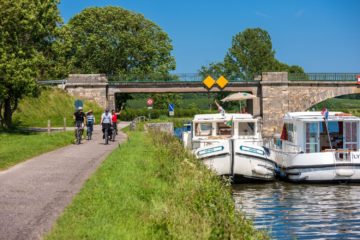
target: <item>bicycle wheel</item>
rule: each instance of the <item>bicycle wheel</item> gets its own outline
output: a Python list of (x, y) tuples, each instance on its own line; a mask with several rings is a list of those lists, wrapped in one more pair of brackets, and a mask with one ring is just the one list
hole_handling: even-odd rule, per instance
[(81, 132), (79, 128), (77, 128), (77, 144), (80, 144), (81, 142)]

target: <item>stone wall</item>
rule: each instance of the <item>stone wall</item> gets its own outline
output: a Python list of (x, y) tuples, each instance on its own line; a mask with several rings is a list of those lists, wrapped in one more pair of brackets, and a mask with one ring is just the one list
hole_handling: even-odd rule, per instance
[(172, 122), (167, 122), (163, 123), (148, 123), (144, 125), (145, 131), (148, 131), (148, 129), (151, 129), (168, 133), (172, 135), (174, 134), (174, 126)]
[(68, 78), (66, 79), (67, 81), (65, 88), (67, 92), (68, 92), (76, 98), (83, 100), (87, 100), (94, 101), (104, 108), (109, 107), (108, 96), (108, 86), (107, 79), (106, 75), (102, 74), (70, 74)]
[(278, 73), (263, 73), (263, 76), (261, 84), (262, 100), (263, 134), (265, 136), (271, 136), (275, 133), (280, 133), (283, 124), (282, 119), (285, 113), (290, 112), (309, 110), (312, 106), (325, 100), (331, 98), (344, 95), (360, 93), (360, 89), (355, 82), (326, 82), (298, 81), (288, 81), (287, 73)]

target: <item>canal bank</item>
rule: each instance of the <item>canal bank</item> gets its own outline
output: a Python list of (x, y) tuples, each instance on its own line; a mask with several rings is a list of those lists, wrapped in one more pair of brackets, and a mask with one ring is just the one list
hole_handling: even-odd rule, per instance
[(245, 220), (244, 216), (235, 210), (230, 188), (216, 176), (184, 150), (180, 142), (173, 137), (159, 132), (147, 134), (139, 131), (129, 132), (129, 140), (112, 153), (105, 161), (95, 175), (91, 177), (74, 201), (66, 210), (53, 229), (47, 239), (100, 239), (104, 238), (109, 239), (210, 239), (268, 239), (264, 232), (255, 230), (251, 222)]

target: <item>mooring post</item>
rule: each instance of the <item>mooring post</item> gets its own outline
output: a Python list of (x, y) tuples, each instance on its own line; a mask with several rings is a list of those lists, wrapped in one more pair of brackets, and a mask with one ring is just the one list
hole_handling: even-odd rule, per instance
[(66, 117), (64, 117), (63, 120), (64, 124), (63, 131), (66, 131)]

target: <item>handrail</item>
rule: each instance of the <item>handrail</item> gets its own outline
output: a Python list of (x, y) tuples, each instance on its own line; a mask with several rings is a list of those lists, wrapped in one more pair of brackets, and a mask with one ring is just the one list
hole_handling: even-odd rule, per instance
[(360, 73), (289, 73), (288, 76), (288, 80), (291, 81), (353, 81), (357, 81), (357, 77)]

